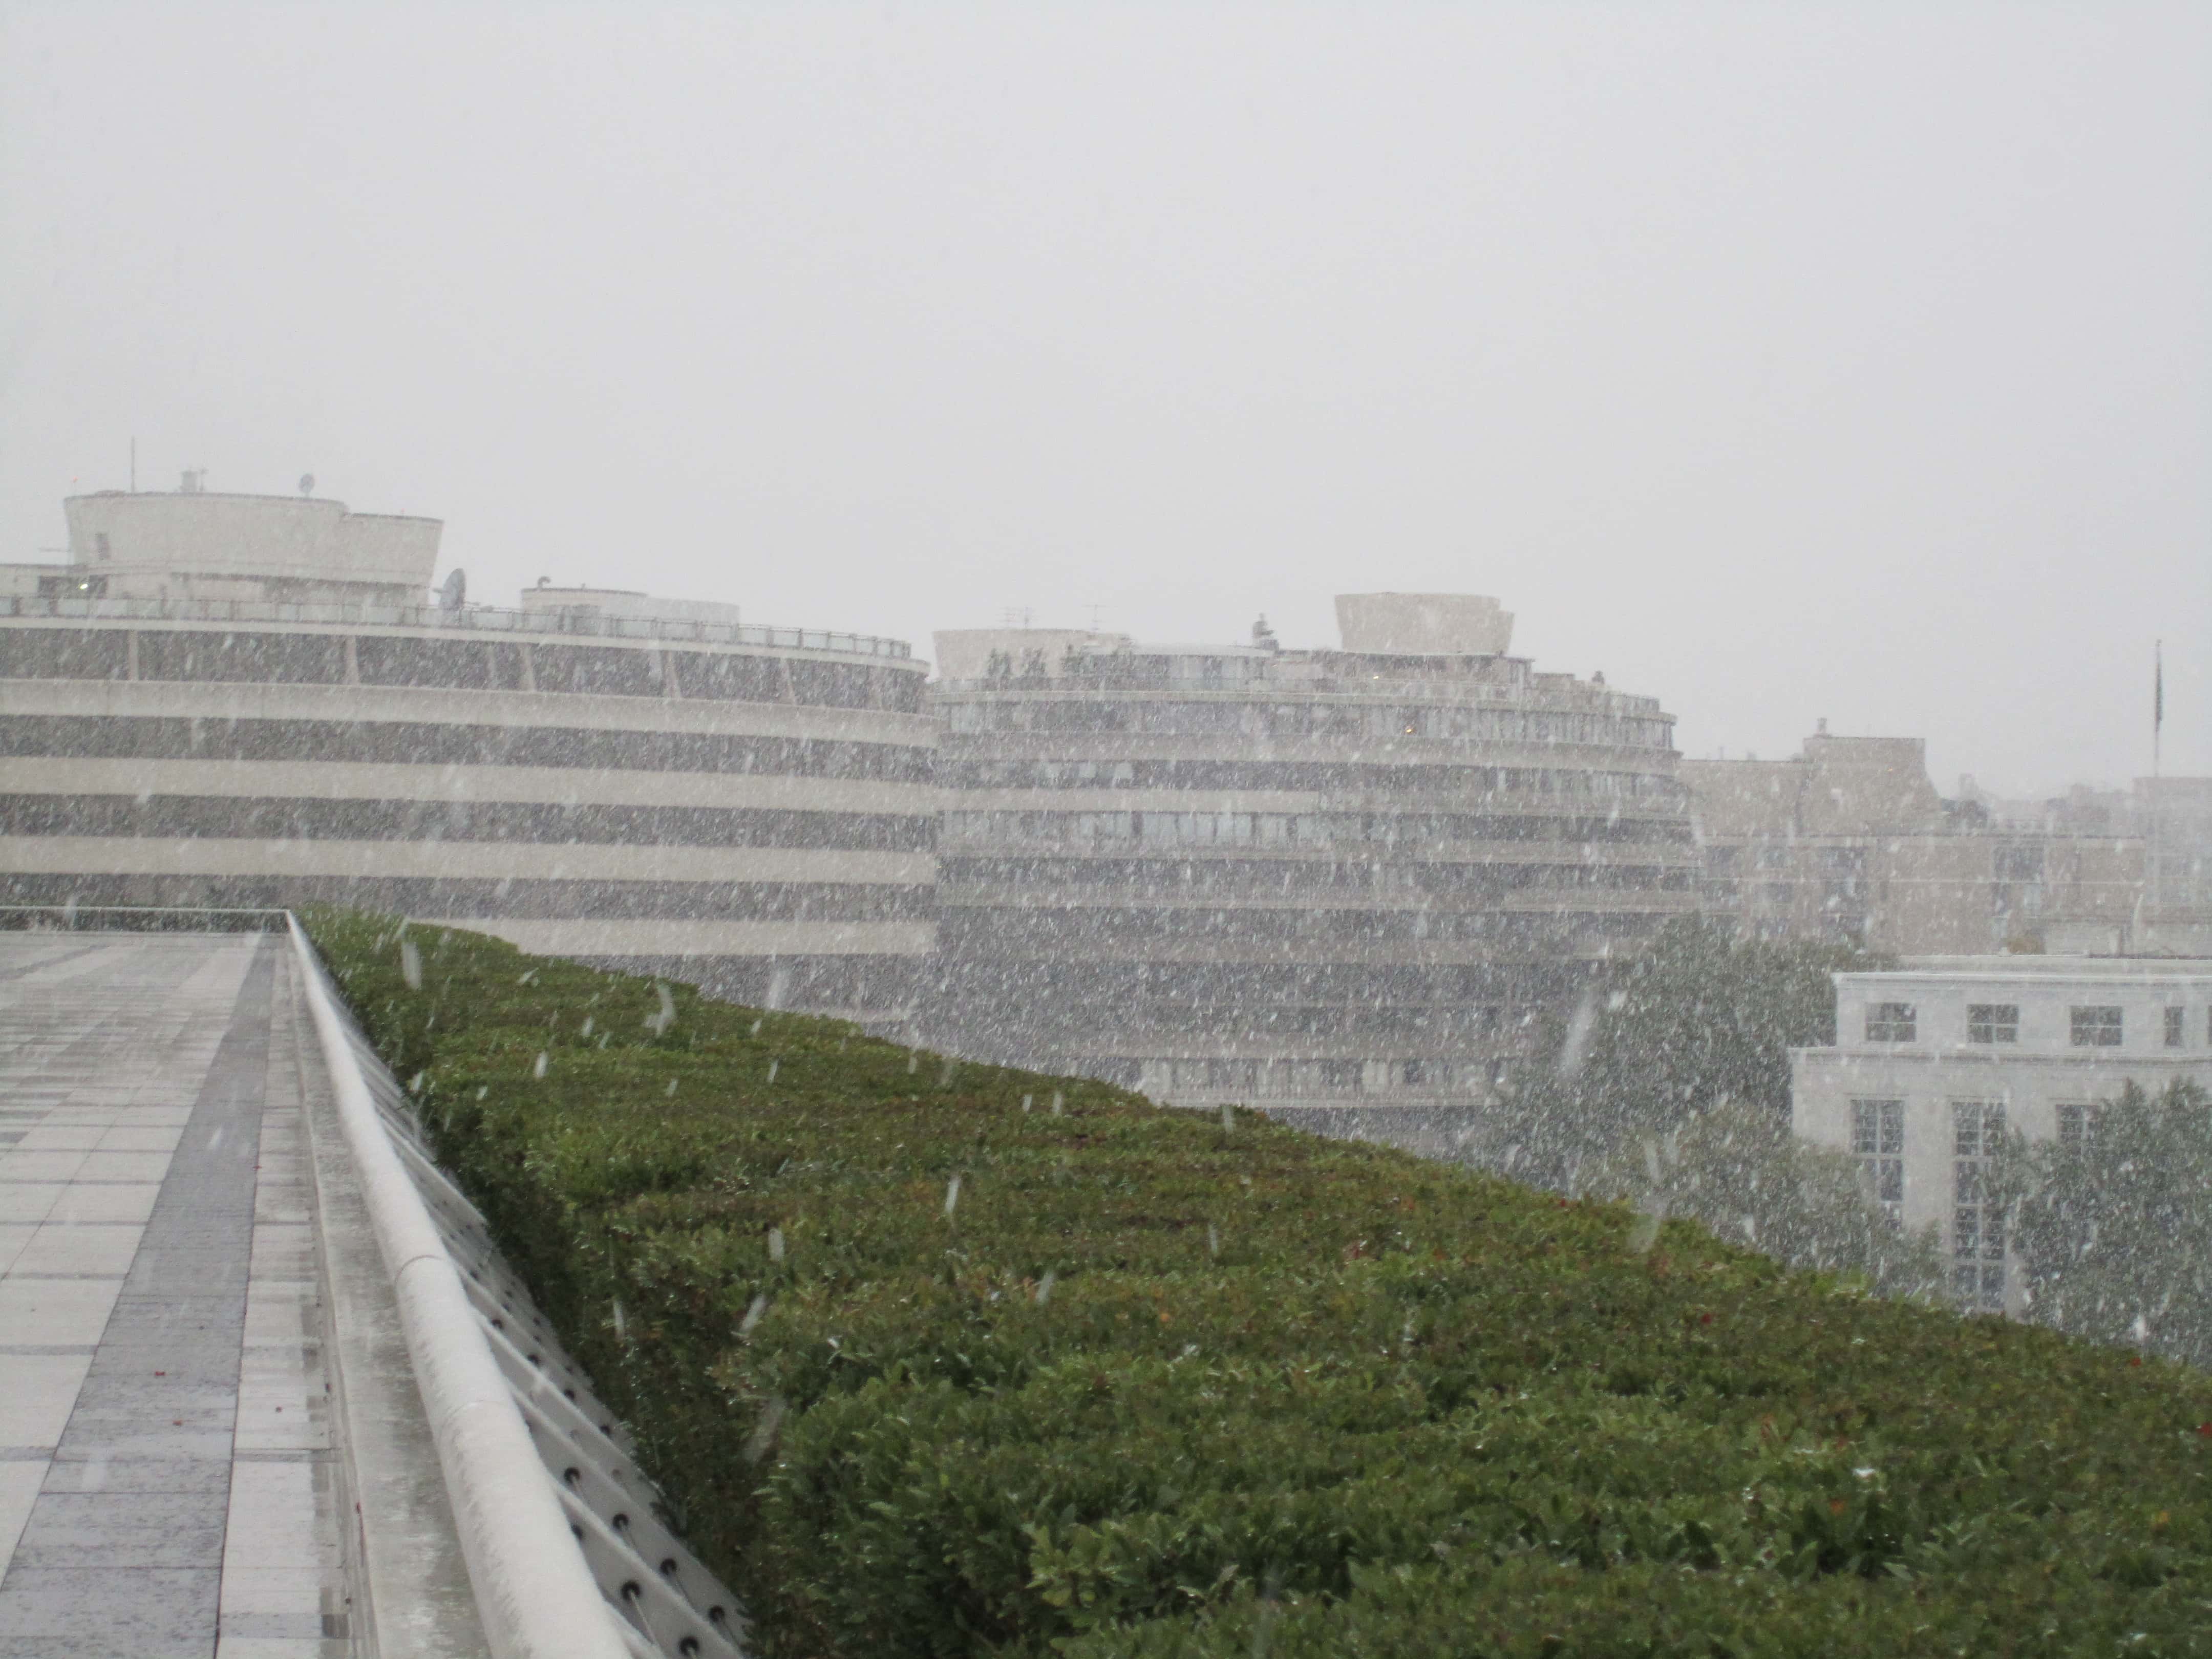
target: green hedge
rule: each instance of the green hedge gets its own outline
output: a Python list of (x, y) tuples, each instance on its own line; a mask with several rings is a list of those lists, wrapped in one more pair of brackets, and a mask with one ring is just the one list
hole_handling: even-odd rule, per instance
[(1576, 1203), (1387, 1151), (1314, 1139), (1240, 1112), (1229, 1121), (1167, 1112), (1106, 1085), (951, 1062), (866, 1038), (848, 1024), (711, 1004), (687, 989), (520, 955), (498, 941), (332, 912), (308, 924), (372, 1039), (414, 1090), (444, 1158), (480, 1203), (568, 1344), (633, 1428), (678, 1525), (748, 1601), (764, 1654), (1133, 1656), (2212, 1653), (2212, 1378), (2033, 1329), (1875, 1300), (1668, 1223), (1655, 1237), (1622, 1207)]

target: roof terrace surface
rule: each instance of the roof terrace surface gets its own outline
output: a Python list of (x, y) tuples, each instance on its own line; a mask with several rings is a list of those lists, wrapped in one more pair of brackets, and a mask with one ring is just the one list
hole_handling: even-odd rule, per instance
[(318, 1297), (298, 1088), (277, 985), (282, 964), (263, 934), (149, 936), (0, 933), (0, 1416), (10, 1449), (0, 1468), (0, 1655), (211, 1651), (218, 1636), (256, 1639), (269, 1656), (323, 1654), (325, 1638), (349, 1636), (324, 1354), (313, 1340)]
[(479, 1217), (411, 1138), (406, 1095), (344, 1016), (303, 937), (281, 912), (0, 908), (0, 1659), (232, 1653), (283, 1659), (403, 1650), (421, 1659), (742, 1659), (742, 1621), (724, 1590), (657, 1521), (629, 1447), (489, 1246)]

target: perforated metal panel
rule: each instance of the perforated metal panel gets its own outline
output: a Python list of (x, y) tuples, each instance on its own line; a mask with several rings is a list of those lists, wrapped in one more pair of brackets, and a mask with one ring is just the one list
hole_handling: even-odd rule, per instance
[(742, 1659), (746, 1626), (735, 1598), (670, 1532), (653, 1512), (657, 1490), (637, 1468), (629, 1437), (558, 1344), (550, 1325), (500, 1255), (482, 1215), (433, 1160), (404, 1090), (349, 1020), (346, 1031), (388, 1134), (410, 1175), (456, 1267), (599, 1590), (621, 1615), (632, 1650), (645, 1659)]

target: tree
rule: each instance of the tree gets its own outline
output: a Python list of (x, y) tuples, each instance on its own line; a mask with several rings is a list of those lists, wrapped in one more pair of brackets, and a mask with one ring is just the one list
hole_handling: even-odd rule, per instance
[(2030, 1145), (2016, 1134), (2008, 1137), (1996, 1161), (1994, 1196), (2009, 1215), (2013, 1248), (2024, 1279), (2030, 1318), (2071, 1334), (2128, 1345), (2200, 1365), (2212, 1364), (2212, 1098), (2200, 1084), (2178, 1080), (2154, 1097), (2130, 1081), (2115, 1098), (2090, 1109), (2078, 1139)]
[(1654, 1221), (1672, 1215), (1696, 1220), (1722, 1238), (1747, 1246), (1793, 1266), (1857, 1275), (1882, 1295), (1926, 1297), (1941, 1292), (1944, 1265), (1935, 1235), (1903, 1232), (1868, 1192), (1860, 1164), (1847, 1155), (1798, 1140), (1787, 1120), (1765, 1107), (1725, 1098), (1692, 1113), (1665, 1136), (1643, 1135), (1632, 1147), (1619, 1146), (1592, 1171), (1583, 1189), (1590, 1195), (1628, 1200)]
[(1723, 924), (1685, 917), (1662, 929), (1646, 952), (1608, 967), (1590, 986), (1569, 1018), (1544, 1031), (1517, 1085), (1493, 1121), (1485, 1159), (1522, 1179), (1575, 1192), (1609, 1158), (1644, 1137), (1674, 1133), (1696, 1113), (1727, 1100), (1762, 1113), (1786, 1129), (1790, 1113), (1789, 1048), (1834, 1041), (1833, 973), (1892, 965), (1886, 959), (1851, 946), (1738, 940)]

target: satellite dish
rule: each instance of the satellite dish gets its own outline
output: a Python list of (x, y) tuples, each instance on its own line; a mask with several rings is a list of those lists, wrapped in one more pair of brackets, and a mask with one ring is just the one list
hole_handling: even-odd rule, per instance
[(465, 573), (461, 568), (455, 568), (449, 574), (439, 590), (439, 605), (441, 609), (447, 611), (458, 611), (464, 605), (466, 588)]
[(315, 480), (313, 473), (307, 473), (302, 475), (299, 481), (299, 491), (303, 497), (313, 495)]

